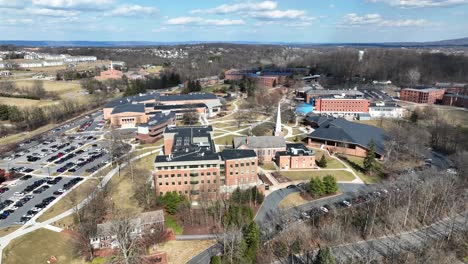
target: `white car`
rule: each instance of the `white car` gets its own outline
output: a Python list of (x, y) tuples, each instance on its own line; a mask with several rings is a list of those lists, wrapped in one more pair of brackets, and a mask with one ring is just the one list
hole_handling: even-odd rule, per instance
[(17, 206), (13, 206), (9, 209), (13, 210), (17, 210), (19, 208)]
[(23, 197), (25, 194), (26, 193), (20, 192), (15, 192), (14, 195), (16, 197)]
[(60, 189), (58, 190), (57, 191), (57, 192), (62, 193), (66, 192), (65, 191), (64, 189)]
[(341, 202), (343, 203), (342, 204), (346, 206), (347, 207), (351, 207), (351, 203), (349, 201), (345, 200)]
[(9, 157), (4, 158), (4, 160), (9, 161), (13, 160), (15, 158), (11, 156), (7, 156)]
[(31, 210), (35, 212), (38, 212), (42, 210), (41, 208), (33, 207)]
[(324, 207), (320, 207), (320, 210), (325, 213), (328, 213), (330, 211), (328, 209)]
[(309, 216), (306, 212), (302, 212), (301, 215), (302, 217), (306, 219), (310, 219), (310, 214)]

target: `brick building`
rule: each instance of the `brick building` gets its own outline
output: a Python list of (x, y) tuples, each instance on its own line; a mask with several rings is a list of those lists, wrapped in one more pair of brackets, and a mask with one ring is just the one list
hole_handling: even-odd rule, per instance
[(353, 98), (360, 99), (364, 98), (364, 94), (361, 92), (357, 90), (332, 90), (320, 89), (316, 89), (313, 87), (308, 88), (304, 87), (303, 90), (299, 90), (297, 96), (303, 96), (305, 100), (305, 102), (309, 103), (313, 103), (315, 98)]
[[(220, 100), (216, 95), (209, 93), (172, 94), (168, 95), (157, 93), (151, 93), (147, 94), (143, 94), (127, 97), (112, 101), (103, 107), (104, 120), (110, 120), (112, 126), (117, 127), (122, 127), (122, 123), (126, 125), (123, 127), (134, 127), (140, 124), (146, 123), (149, 119), (158, 113), (164, 113), (171, 112), (175, 113), (177, 119), (181, 119), (184, 113), (190, 112), (207, 117), (211, 117), (215, 116), (220, 112), (222, 104)], [(128, 117), (133, 117), (137, 114), (132, 110), (137, 110), (139, 118), (128, 119)], [(121, 120), (126, 122), (119, 122)], [(145, 115), (148, 117), (143, 117)]]
[(443, 96), (445, 93), (445, 89), (441, 89), (431, 88), (420, 89), (406, 88), (407, 89), (402, 89), (400, 92), (400, 100), (424, 104), (433, 104), (437, 102), (442, 100)]
[(225, 150), (221, 153), (217, 153), (212, 138), (212, 134), (213, 130), (211, 126), (195, 126), (191, 127), (166, 127), (164, 134), (164, 142), (163, 155), (158, 155), (155, 160), (155, 165), (154, 176), (157, 195), (162, 195), (168, 192), (175, 191), (188, 197), (192, 200), (196, 200), (202, 198), (213, 198), (230, 193), (238, 187), (242, 188), (256, 186), (258, 182), (257, 171), (257, 157), (254, 151), (248, 150)]
[(445, 94), (443, 97), (442, 102), (443, 105), (468, 108), (468, 95), (449, 94)]
[(314, 100), (314, 112), (316, 113), (336, 115), (352, 115), (362, 113), (369, 113), (369, 102), (367, 99), (345, 98), (319, 98)]
[(280, 151), (276, 152), (276, 156), (275, 161), (278, 167), (283, 170), (292, 169), (310, 169), (315, 168), (315, 155), (314, 151), (308, 149), (301, 143), (294, 143), (290, 144), (286, 144), (286, 151)]
[(146, 143), (153, 143), (162, 138), (163, 138), (163, 134), (166, 127), (173, 125), (175, 125), (176, 117), (175, 113), (170, 112), (168, 113), (158, 113), (149, 119), (147, 123), (139, 125), (136, 136), (136, 140), (141, 143), (145, 144)]
[(376, 158), (383, 158), (384, 154), (384, 143), (387, 138), (385, 131), (383, 129), (373, 126), (348, 121), (342, 118), (338, 118), (336, 119), (328, 119), (323, 121), (318, 128), (317, 128), (306, 137), (307, 143), (309, 146), (319, 148), (324, 147), (331, 152), (335, 152), (360, 157), (365, 157), (368, 150), (371, 139), (375, 145)]

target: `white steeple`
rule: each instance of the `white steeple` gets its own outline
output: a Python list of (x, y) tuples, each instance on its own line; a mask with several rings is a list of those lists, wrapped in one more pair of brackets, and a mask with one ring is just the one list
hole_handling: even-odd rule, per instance
[(281, 122), (281, 118), (280, 101), (278, 104), (278, 108), (276, 124), (274, 134), (276, 136), (283, 136)]

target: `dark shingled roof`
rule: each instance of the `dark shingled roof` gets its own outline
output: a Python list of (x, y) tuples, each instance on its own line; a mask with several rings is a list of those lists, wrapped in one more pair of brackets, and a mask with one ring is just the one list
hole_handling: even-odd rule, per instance
[(192, 93), (188, 94), (168, 95), (162, 95), (158, 97), (157, 96), (157, 100), (162, 101), (175, 101), (194, 100), (217, 99), (216, 95), (209, 93)]
[(308, 115), (305, 119), (306, 121), (311, 123), (315, 123), (319, 126), (323, 125), (324, 124), (334, 120), (334, 118), (332, 117), (325, 116), (314, 114), (310, 114), (312, 115)]
[(383, 129), (373, 126), (348, 121), (342, 118), (339, 118), (321, 126), (307, 136), (310, 138), (314, 138), (355, 144), (367, 149), (370, 141), (373, 140), (376, 146), (376, 153), (383, 155), (384, 153), (384, 142), (388, 136)]
[(145, 113), (145, 108), (143, 104), (133, 104), (129, 103), (127, 104), (123, 104), (115, 106), (111, 114), (115, 114), (127, 112), (134, 112)]
[(155, 105), (154, 108), (156, 110), (167, 110), (179, 109), (183, 109), (202, 108), (207, 108), (206, 104), (202, 103), (197, 103), (199, 104), (192, 104), (174, 105)]
[(250, 150), (234, 149), (225, 149), (220, 153), (224, 161), (225, 160), (239, 159), (246, 158), (250, 158), (255, 157), (257, 156), (254, 150)]

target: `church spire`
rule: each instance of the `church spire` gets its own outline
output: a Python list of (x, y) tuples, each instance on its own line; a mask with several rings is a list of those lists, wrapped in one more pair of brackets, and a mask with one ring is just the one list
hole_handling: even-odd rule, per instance
[(280, 101), (278, 104), (277, 117), (275, 129), (274, 134), (276, 136), (283, 136), (283, 134), (281, 124), (281, 116)]

